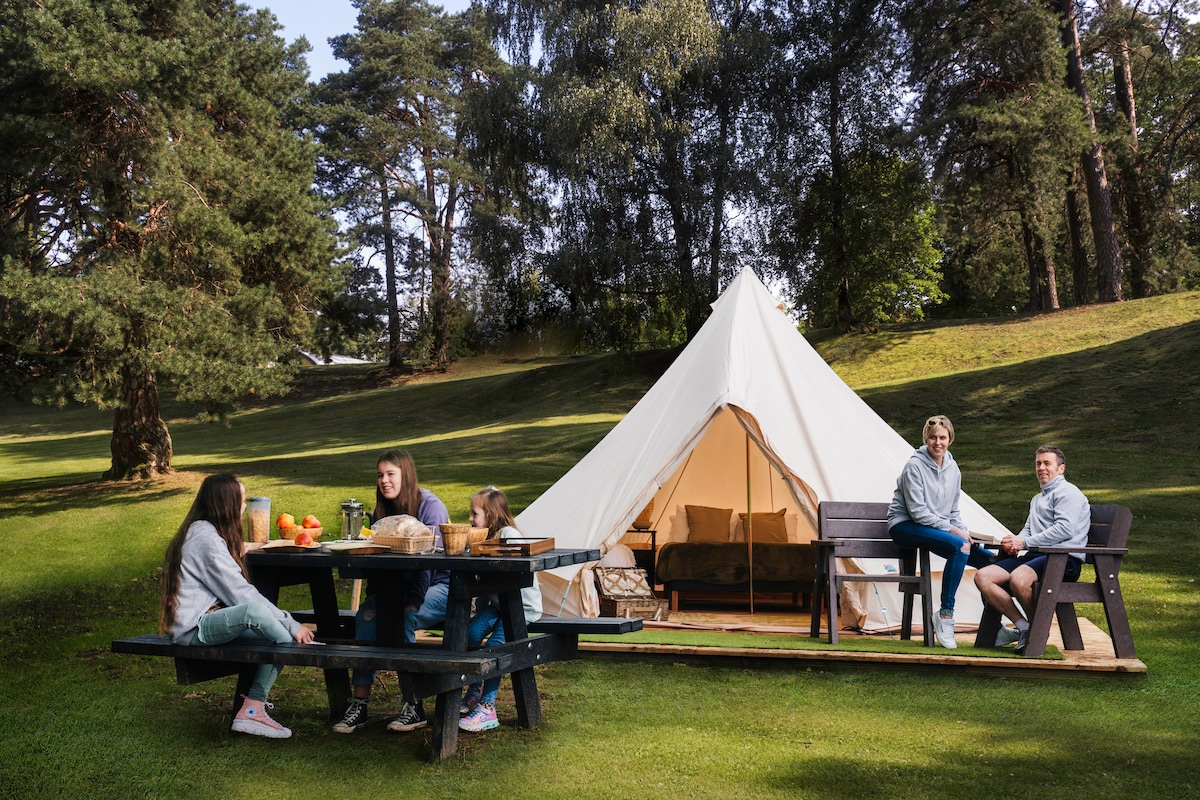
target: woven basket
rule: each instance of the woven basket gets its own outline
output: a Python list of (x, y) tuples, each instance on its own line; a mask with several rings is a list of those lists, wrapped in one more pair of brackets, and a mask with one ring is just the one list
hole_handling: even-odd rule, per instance
[(323, 528), (305, 528), (298, 526), (290, 528), (278, 528), (279, 538), (281, 539), (294, 540), (295, 536), (302, 532), (306, 532), (310, 534), (314, 542), (319, 541), (323, 533)]
[(433, 549), (434, 537), (432, 531), (425, 534), (409, 535), (387, 534), (376, 534), (371, 538), (374, 543), (388, 547), (393, 552), (411, 554), (425, 552)]
[(442, 536), (444, 552), (448, 555), (462, 555), (466, 549), (469, 539), (469, 531), (465, 532), (443, 532)]
[(488, 528), (480, 527), (471, 527), (469, 535), (469, 547), (472, 548), (477, 544), (487, 539), (489, 531)]

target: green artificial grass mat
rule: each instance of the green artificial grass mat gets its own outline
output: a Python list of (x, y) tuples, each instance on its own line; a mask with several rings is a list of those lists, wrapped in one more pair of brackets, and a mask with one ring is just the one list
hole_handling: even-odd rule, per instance
[[(840, 636), (838, 644), (831, 644), (824, 638), (815, 639), (805, 636), (759, 633), (733, 633), (705, 631), (644, 630), (620, 635), (587, 635), (579, 637), (581, 641), (629, 644), (655, 644), (718, 648), (771, 649), (801, 651), (856, 652), (891, 654), (915, 654), (931, 656), (958, 656), (980, 658), (1021, 658), (1010, 648), (976, 648), (972, 643), (959, 642), (955, 651), (925, 647), (920, 640), (905, 640), (883, 636)], [(1048, 645), (1043, 658), (1049, 660), (1063, 660), (1064, 656), (1055, 646)]]

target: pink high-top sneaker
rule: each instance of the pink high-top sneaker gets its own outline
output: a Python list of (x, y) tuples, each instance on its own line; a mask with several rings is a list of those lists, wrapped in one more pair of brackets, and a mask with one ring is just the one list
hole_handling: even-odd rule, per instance
[(232, 731), (271, 738), (283, 739), (291, 737), (291, 730), (283, 726), (271, 718), (267, 710), (274, 706), (267, 702), (251, 699), (243, 695), (243, 704), (234, 719), (231, 727)]

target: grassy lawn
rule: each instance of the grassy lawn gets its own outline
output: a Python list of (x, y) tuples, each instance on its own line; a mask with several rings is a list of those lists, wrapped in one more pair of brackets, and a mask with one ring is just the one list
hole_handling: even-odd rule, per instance
[(506, 488), (517, 510), (526, 506), (599, 440), (670, 363), (673, 352), (525, 360), (471, 359), (444, 375), (395, 382), (358, 367), (305, 369), (291, 397), (247, 407), (222, 427), (198, 423), (189, 407), (167, 407), (178, 473), (160, 482), (113, 484), (96, 479), (107, 466), (111, 414), (89, 410), (0, 405), (0, 675), (0, 797), (170, 798), (448, 797), (863, 798), (1200, 797), (1200, 596), (1195, 581), (1200, 571), (1200, 295), (1193, 293), (1015, 320), (902, 327), (815, 344), (845, 379), (911, 442), (930, 412), (952, 417), (965, 489), (1010, 527), (1020, 526), (1034, 490), (1033, 449), (1043, 442), (1061, 445), (1068, 455), (1068, 476), (1096, 502), (1124, 502), (1136, 515), (1123, 583), (1139, 656), (1151, 670), (1143, 679), (1014, 678), (883, 670), (759, 669), (586, 659), (540, 669), (546, 725), (518, 730), (507, 687), (501, 692), (500, 730), (461, 738), (461, 757), (441, 766), (425, 763), (425, 734), (388, 734), (383, 724), (398, 708), (394, 679), (375, 695), (374, 724), (350, 737), (331, 733), (319, 672), (287, 670), (275, 687), (276, 716), (296, 732), (286, 743), (229, 736), (225, 730), (232, 679), (180, 688), (170, 663), (108, 653), (111, 639), (154, 629), (161, 555), (205, 474), (228, 468), (243, 477), (250, 493), (271, 496), (274, 512), (314, 513), (333, 528), (341, 500), (373, 497), (374, 457), (396, 444), (412, 450), (423, 482), (445, 499), (455, 520), (465, 519), (470, 494), (489, 482)]

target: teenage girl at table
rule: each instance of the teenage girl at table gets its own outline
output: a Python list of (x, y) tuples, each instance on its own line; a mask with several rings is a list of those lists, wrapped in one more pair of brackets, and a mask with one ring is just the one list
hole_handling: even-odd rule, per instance
[[(441, 544), (440, 524), (450, 522), (446, 505), (433, 492), (419, 486), (414, 459), (405, 449), (392, 449), (382, 454), (377, 461), (376, 505), (370, 516), (372, 523), (387, 516), (408, 515), (416, 518), (434, 533), (436, 546)], [(415, 631), (444, 623), (449, 589), (449, 572), (428, 570), (402, 573), (406, 586), (404, 604), (404, 642), (415, 643)], [(335, 732), (348, 734), (367, 723), (368, 704), (375, 677), (374, 670), (353, 670), (351, 680), (353, 694), (343, 718), (332, 727)], [(404, 702), (400, 716), (390, 722), (386, 728), (391, 731), (409, 731), (425, 726), (427, 721), (420, 699), (416, 698), (405, 676), (400, 676)], [(368, 583), (366, 598), (360, 607), (355, 619), (355, 639), (373, 642), (376, 638), (376, 614), (375, 597)]]
[[(163, 570), (160, 632), (168, 633), (174, 644), (221, 645), (237, 639), (306, 644), (313, 640), (313, 633), (267, 599), (250, 583), (244, 557), (242, 517), (245, 507), (245, 488), (235, 476), (227, 473), (208, 476), (202, 483), (190, 510), (167, 548)], [(233, 720), (232, 731), (271, 738), (289, 738), (292, 731), (272, 719), (267, 710), (274, 706), (266, 700), (281, 668), (270, 663), (258, 666), (254, 680)]]

